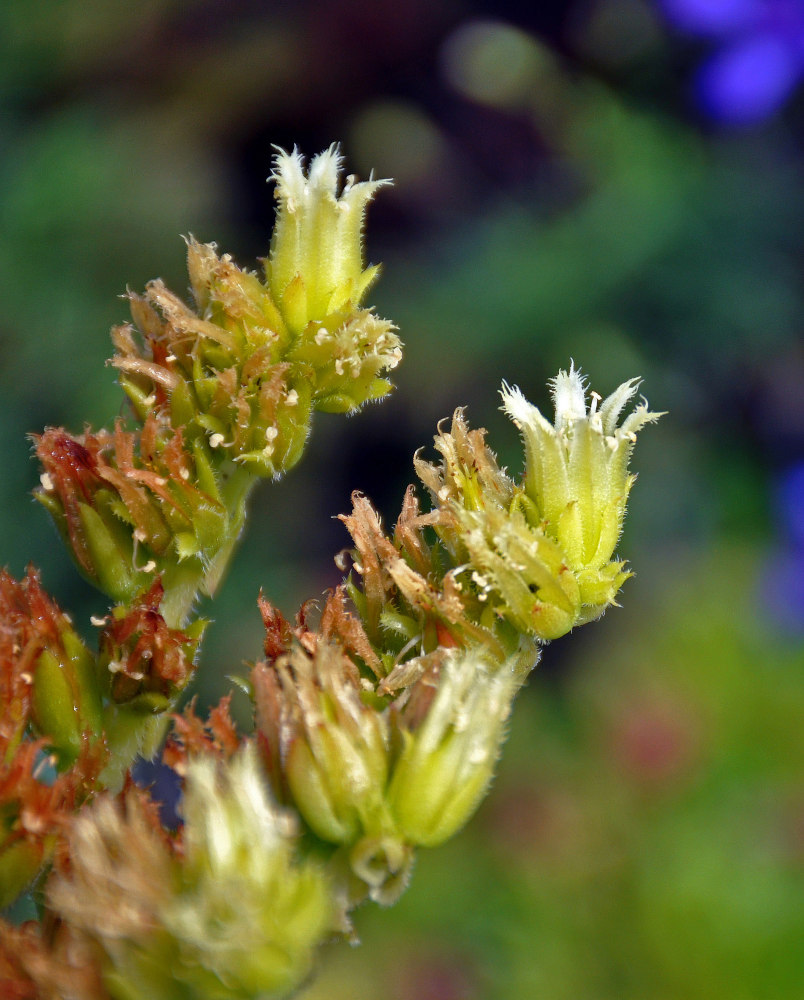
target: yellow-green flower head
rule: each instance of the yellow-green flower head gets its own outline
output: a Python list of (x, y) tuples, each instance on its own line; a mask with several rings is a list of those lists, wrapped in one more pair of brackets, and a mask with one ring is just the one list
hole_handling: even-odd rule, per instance
[(350, 304), (356, 308), (379, 271), (378, 265), (363, 270), (362, 231), (367, 204), (379, 188), (390, 184), (391, 180), (357, 182), (350, 174), (339, 193), (339, 179), (343, 160), (337, 144), (313, 158), (306, 176), (302, 156), (295, 147), (292, 153), (278, 151), (271, 179), (276, 183), (275, 193), (279, 206), (270, 253), (268, 272), (271, 293), (295, 333), (299, 333), (312, 321), (320, 321)]
[[(214, 478), (230, 459), (258, 476), (279, 476), (294, 466), (304, 452), (314, 411), (351, 412), (390, 393), (389, 373), (402, 361), (402, 345), (393, 324), (362, 304), (367, 290), (380, 271), (378, 266), (364, 268), (361, 240), (367, 205), (377, 190), (391, 181), (339, 182), (342, 157), (334, 145), (313, 160), (307, 173), (299, 151), (277, 153), (273, 174), (278, 207), (264, 276), (237, 266), (228, 254), (220, 254), (214, 244), (188, 239), (188, 266), (193, 302), (185, 303), (159, 280), (150, 282), (143, 295), (129, 295), (132, 321), (113, 330), (121, 382), (141, 422), (156, 414), (162, 427), (181, 432), (183, 444)], [(180, 560), (195, 554), (207, 562), (215, 557), (212, 551), (186, 550), (192, 535), (182, 526)], [(155, 526), (163, 528), (159, 557), (171, 539), (157, 517)], [(82, 540), (71, 511), (70, 540)], [(90, 558), (81, 545), (77, 557), (88, 572)], [(183, 497), (171, 518), (182, 517)], [(50, 504), (57, 522), (62, 513)], [(111, 547), (105, 532), (100, 541)]]
[(350, 175), (339, 192), (342, 158), (336, 144), (314, 158), (306, 174), (300, 152), (278, 152), (272, 178), (279, 205), (269, 255), (265, 266), (267, 286), (292, 340), (284, 359), (312, 384), (315, 409), (333, 412), (350, 412), (367, 401), (379, 399), (389, 392), (392, 384), (381, 374), (396, 368), (402, 357), (402, 346), (393, 324), (361, 306), (366, 292), (379, 273), (379, 266), (363, 268), (362, 233), (367, 204), (379, 188), (392, 182), (387, 180), (358, 182)]
[(296, 861), (294, 819), (271, 800), (254, 749), (250, 745), (226, 763), (212, 757), (193, 758), (188, 765), (184, 803), (183, 856), (150, 826), (135, 798), (128, 798), (125, 813), (111, 800), (103, 800), (77, 820), (71, 842), (71, 873), (53, 884), (50, 901), (59, 912), (99, 943), (106, 956), (105, 979), (112, 998), (150, 997), (154, 1000), (177, 1000), (191, 995), (236, 1000), (285, 996), (309, 974), (315, 947), (333, 925), (333, 911), (328, 884), (317, 866)]
[(522, 651), (501, 664), (492, 662), (477, 648), (449, 651), (441, 665), (437, 681), (425, 676), (418, 682), (422, 692), (436, 684), (435, 696), (423, 698), (426, 707), (423, 717), (419, 714), (415, 689), (400, 721), (402, 749), (394, 767), (388, 794), (390, 805), (401, 833), (414, 845), (434, 846), (444, 842), (462, 827), (475, 811), (491, 779), (513, 699), (533, 663), (532, 648), (524, 643)]
[(615, 594), (628, 574), (623, 571), (623, 564), (611, 561), (622, 530), (628, 495), (636, 477), (627, 470), (638, 430), (662, 416), (649, 410), (644, 398), (620, 423), (621, 416), (638, 391), (639, 379), (625, 381), (606, 400), (593, 392), (588, 407), (585, 380), (572, 364), (568, 372), (563, 370), (551, 381), (556, 420), (551, 424), (534, 405), (528, 402), (518, 388), (502, 387), (503, 409), (521, 431), (526, 455), (523, 508), (529, 522), (558, 543), (568, 566), (577, 576), (582, 606), (604, 606), (613, 601)]

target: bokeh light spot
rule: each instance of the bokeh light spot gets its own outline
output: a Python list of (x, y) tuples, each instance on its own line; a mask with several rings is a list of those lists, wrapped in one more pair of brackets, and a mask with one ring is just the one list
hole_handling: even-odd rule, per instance
[(443, 75), (455, 90), (472, 100), (491, 105), (504, 107), (518, 104), (531, 91), (544, 58), (540, 47), (532, 37), (515, 27), (500, 22), (474, 21), (459, 27), (447, 40), (441, 54)]
[(399, 188), (416, 186), (440, 169), (446, 157), (446, 144), (440, 132), (422, 110), (411, 104), (393, 101), (377, 101), (362, 109), (355, 119), (350, 129), (349, 148), (356, 162), (374, 170), (376, 176), (391, 176)]
[(711, 117), (728, 122), (748, 124), (765, 119), (779, 108), (795, 85), (801, 73), (801, 65), (792, 48), (773, 34), (750, 38), (719, 53), (703, 66), (698, 76), (696, 87), (699, 101)]
[(725, 33), (737, 31), (749, 26), (761, 10), (762, 4), (754, 0), (661, 0), (660, 5), (669, 20), (688, 32), (705, 36), (710, 35), (720, 36)]

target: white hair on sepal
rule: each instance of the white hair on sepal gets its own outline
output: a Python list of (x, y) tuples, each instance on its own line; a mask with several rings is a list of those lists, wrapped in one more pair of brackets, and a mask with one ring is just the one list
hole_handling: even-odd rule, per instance
[(317, 155), (312, 159), (308, 173), (308, 184), (311, 189), (319, 189), (329, 192), (335, 197), (339, 174), (343, 163), (343, 157), (338, 143), (332, 143), (328, 148)]
[(617, 423), (624, 408), (634, 397), (641, 383), (639, 376), (625, 381), (605, 399), (600, 408), (603, 432), (606, 435), (612, 435), (617, 427)]
[(273, 169), (267, 180), (276, 184), (275, 191), (275, 197), (279, 200), (285, 202), (291, 213), (303, 199), (306, 191), (307, 183), (304, 172), (304, 158), (296, 145), (290, 153), (280, 147), (274, 146), (276, 151), (273, 163)]
[(580, 370), (575, 367), (572, 360), (569, 371), (561, 370), (554, 378), (550, 380), (551, 392), (555, 408), (555, 426), (557, 430), (562, 430), (570, 426), (578, 420), (585, 419), (587, 415), (586, 402), (586, 382)]
[(537, 407), (528, 401), (518, 386), (510, 386), (507, 382), (503, 381), (500, 393), (503, 403), (501, 409), (514, 423), (520, 430), (528, 426), (537, 427), (546, 432), (552, 434), (554, 430), (553, 426), (546, 420)]
[(665, 415), (665, 411), (659, 412), (653, 412), (648, 409), (648, 402), (643, 396), (641, 401), (635, 409), (624, 421), (621, 429), (622, 433), (629, 435), (634, 434), (647, 424), (654, 423), (662, 416)]

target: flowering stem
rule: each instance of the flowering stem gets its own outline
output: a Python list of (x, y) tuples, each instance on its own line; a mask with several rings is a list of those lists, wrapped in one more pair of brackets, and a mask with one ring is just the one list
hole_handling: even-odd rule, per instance
[(213, 597), (234, 554), (236, 546), (244, 528), (248, 498), (259, 477), (247, 468), (231, 463), (231, 470), (219, 490), (228, 514), (228, 526), (221, 539), (218, 550), (206, 566), (199, 567), (195, 561), (179, 562), (166, 571), (163, 578), (165, 593), (161, 607), (161, 613), (168, 625), (175, 628), (184, 627), (201, 592)]
[[(169, 628), (184, 629), (201, 592), (212, 597), (229, 564), (244, 526), (248, 498), (259, 477), (245, 467), (232, 463), (220, 492), (229, 513), (228, 528), (209, 566), (200, 568), (194, 560), (172, 565), (163, 576), (164, 595), (160, 607), (162, 617)], [(120, 787), (126, 772), (138, 754), (148, 759), (155, 754), (166, 733), (172, 712), (182, 692), (178, 691), (173, 698), (155, 698), (144, 707), (139, 701), (136, 706), (119, 705), (112, 701), (106, 707), (102, 726), (111, 759), (101, 775), (101, 784), (112, 790)], [(143, 708), (151, 710), (154, 714), (145, 714)], [(197, 658), (200, 639), (196, 651)]]

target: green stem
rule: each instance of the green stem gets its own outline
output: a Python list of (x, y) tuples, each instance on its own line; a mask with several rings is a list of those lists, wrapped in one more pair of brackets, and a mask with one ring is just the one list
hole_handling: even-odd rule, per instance
[(196, 560), (187, 560), (168, 569), (162, 578), (165, 591), (161, 609), (162, 616), (170, 627), (181, 628), (185, 626), (200, 593), (213, 596), (231, 560), (245, 523), (247, 500), (258, 478), (248, 469), (232, 464), (219, 492), (229, 514), (229, 524), (218, 550), (208, 563), (202, 565)]

